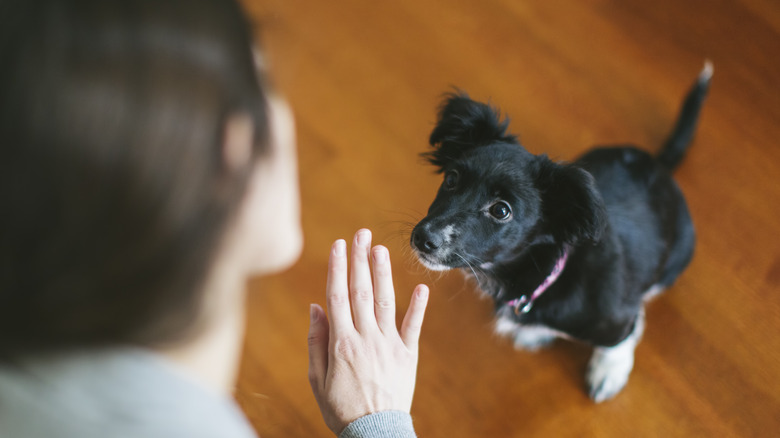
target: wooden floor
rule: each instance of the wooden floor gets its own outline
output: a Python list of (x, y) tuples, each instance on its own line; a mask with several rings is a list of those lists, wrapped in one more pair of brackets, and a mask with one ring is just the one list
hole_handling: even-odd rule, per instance
[[(247, 7), (260, 24), (276, 83), (296, 110), (306, 248), (298, 264), (286, 273), (252, 282), (245, 353), (236, 396), (262, 437), (329, 437), (308, 386), (306, 341), (309, 303), (324, 303), (326, 256), (332, 240), (350, 237), (360, 226), (373, 229), (376, 243), (386, 243), (393, 257), (400, 309), (405, 309), (414, 284), (427, 281), (433, 291), (421, 343), (421, 361), (413, 415), (420, 437), (767, 437), (780, 435), (780, 4), (775, 0), (606, 0), (564, 1), (497, 0), (485, 1), (245, 0)], [(519, 352), (491, 333), (491, 307), (459, 273), (429, 274), (413, 261), (407, 246), (411, 226), (423, 216), (441, 180), (417, 155), (425, 151), (440, 95), (457, 85), (478, 99), (489, 99), (511, 116), (511, 128), (530, 151), (569, 161), (594, 144), (632, 142), (654, 150), (668, 133), (682, 97), (707, 58), (713, 61), (716, 73), (694, 146), (676, 176), (689, 202), (699, 235), (695, 260), (672, 289), (648, 306), (646, 334), (636, 353), (636, 366), (626, 389), (614, 400), (597, 406), (585, 396), (583, 375), (589, 354), (587, 347), (561, 341), (540, 354)]]

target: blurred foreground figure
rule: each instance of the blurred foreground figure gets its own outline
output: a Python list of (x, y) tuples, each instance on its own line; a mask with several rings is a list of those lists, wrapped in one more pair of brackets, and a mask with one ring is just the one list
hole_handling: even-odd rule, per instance
[[(254, 432), (230, 396), (235, 381), (244, 323), (245, 277), (282, 270), (297, 260), (302, 242), (292, 117), (284, 102), (272, 95), (256, 66), (249, 23), (235, 0), (11, 0), (0, 3), (0, 230), (0, 437), (255, 437)], [(371, 436), (395, 421), (413, 436), (408, 410), (396, 412), (393, 405), (364, 410), (359, 399), (345, 408), (327, 389), (321, 407), (324, 417), (332, 420), (334, 412), (359, 412), (372, 418), (373, 428), (345, 426), (358, 418), (339, 418), (333, 423), (344, 436)], [(371, 380), (362, 371), (353, 381)], [(415, 359), (402, 370), (416, 371)]]

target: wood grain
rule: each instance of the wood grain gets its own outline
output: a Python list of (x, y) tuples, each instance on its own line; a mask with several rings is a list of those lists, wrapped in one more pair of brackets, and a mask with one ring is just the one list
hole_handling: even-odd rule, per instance
[[(323, 303), (328, 246), (336, 238), (349, 238), (360, 226), (373, 229), (376, 243), (387, 244), (393, 257), (399, 310), (405, 310), (414, 284), (429, 283), (432, 295), (421, 343), (421, 358), (413, 417), (420, 437), (538, 437), (777, 436), (780, 426), (780, 161), (780, 4), (772, 0), (695, 0), (477, 1), (245, 0), (246, 7), (258, 22), (275, 83), (296, 110), (306, 248), (299, 263), (286, 273), (250, 282), (248, 333), (236, 397), (263, 438), (329, 436), (308, 386), (306, 341), (309, 302)], [(695, 143), (676, 176), (687, 198), (698, 230), (698, 246), (693, 262), (674, 287), (647, 307), (648, 325), (629, 384), (615, 400), (596, 406), (585, 396), (583, 376), (590, 349), (562, 341), (537, 354), (519, 352), (492, 334), (491, 303), (481, 299), (459, 273), (430, 274), (416, 264), (407, 249), (410, 227), (423, 216), (441, 181), (418, 157), (426, 149), (440, 95), (455, 86), (500, 107), (512, 120), (510, 128), (530, 151), (569, 161), (595, 144), (631, 142), (655, 150), (669, 131), (682, 97), (706, 59), (712, 59), (716, 70)]]

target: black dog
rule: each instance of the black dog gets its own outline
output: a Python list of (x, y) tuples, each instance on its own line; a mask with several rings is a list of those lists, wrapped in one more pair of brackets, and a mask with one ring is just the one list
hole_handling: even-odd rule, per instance
[(630, 146), (596, 148), (570, 164), (555, 163), (544, 155), (534, 156), (521, 146), (514, 135), (505, 133), (508, 125), (491, 106), (473, 101), (463, 93), (449, 94), (442, 105), (437, 125), (429, 138), (434, 150), (424, 155), (445, 177), (427, 216), (414, 227), (410, 243), (423, 264), (434, 271), (463, 267), (496, 302), (497, 332), (513, 337), (515, 347), (534, 350), (560, 337), (584, 341), (595, 346), (586, 377), (590, 397), (598, 402), (614, 397), (624, 386), (633, 367), (634, 351), (644, 329), (643, 302), (670, 286), (691, 261), (695, 242), (694, 228), (682, 193), (671, 177), (693, 137), (701, 106), (708, 91), (712, 70), (708, 62), (687, 96), (676, 125), (660, 153), (654, 156)]

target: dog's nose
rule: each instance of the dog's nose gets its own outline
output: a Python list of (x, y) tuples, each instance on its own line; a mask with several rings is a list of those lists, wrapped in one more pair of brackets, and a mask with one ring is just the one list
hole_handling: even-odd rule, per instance
[(426, 253), (430, 253), (441, 247), (443, 239), (439, 236), (434, 235), (423, 228), (416, 228), (412, 234), (412, 242), (417, 249)]

